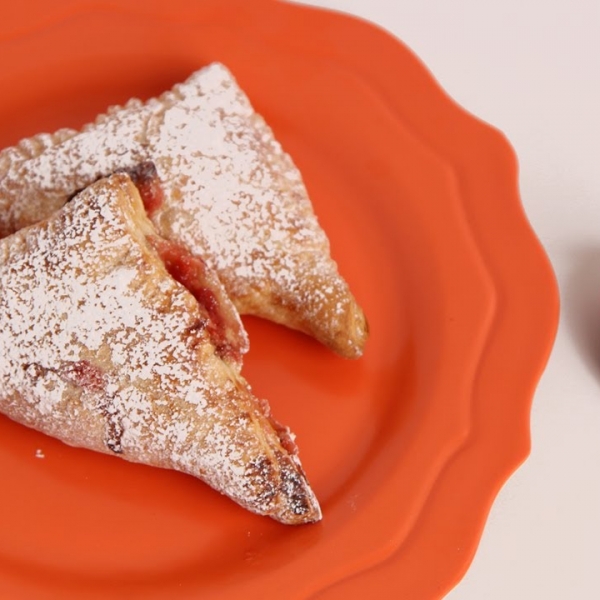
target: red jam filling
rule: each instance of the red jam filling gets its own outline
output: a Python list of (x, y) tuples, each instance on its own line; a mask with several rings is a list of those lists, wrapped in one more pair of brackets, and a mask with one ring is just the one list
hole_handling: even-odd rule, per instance
[(279, 438), (282, 447), (292, 456), (296, 456), (298, 453), (298, 449), (293, 437), (288, 428), (283, 426), (270, 416), (269, 421), (275, 430)]
[(81, 360), (67, 363), (61, 370), (60, 374), (62, 378), (82, 388), (94, 391), (100, 391), (104, 388), (105, 382), (104, 372), (100, 368), (93, 365), (88, 360)]
[(157, 237), (152, 237), (150, 241), (160, 257), (171, 277), (184, 286), (196, 299), (205, 310), (209, 319), (207, 330), (219, 356), (224, 359), (228, 357), (237, 359), (239, 353), (230, 343), (227, 339), (226, 323), (221, 311), (218, 299), (215, 293), (203, 284), (205, 277), (206, 268), (203, 260), (193, 255), (183, 247), (170, 241)]
[[(218, 355), (222, 358), (230, 358), (239, 362), (241, 352), (228, 341), (226, 321), (220, 309), (219, 300), (213, 290), (202, 283), (206, 281), (206, 266), (202, 259), (193, 255), (182, 246), (157, 236), (148, 239), (159, 255), (171, 277), (188, 289), (207, 313), (208, 319), (207, 330)], [(158, 210), (164, 201), (164, 194), (154, 162), (148, 161), (139, 164), (126, 170), (139, 192), (147, 214), (150, 218), (154, 212)]]
[(146, 212), (149, 217), (160, 208), (164, 201), (164, 194), (156, 168), (153, 162), (147, 161), (127, 169), (126, 172), (131, 178), (138, 190), (142, 199)]
[(259, 399), (259, 407), (261, 412), (268, 420), (278, 436), (282, 447), (292, 456), (296, 456), (298, 453), (298, 449), (293, 435), (288, 428), (282, 425), (272, 417), (270, 410), (270, 406), (267, 400)]

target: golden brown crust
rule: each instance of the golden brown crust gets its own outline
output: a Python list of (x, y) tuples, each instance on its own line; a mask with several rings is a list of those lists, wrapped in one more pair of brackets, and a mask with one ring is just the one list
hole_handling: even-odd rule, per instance
[(131, 461), (180, 470), (198, 477), (250, 510), (292, 525), (320, 519), (319, 506), (285, 434), (274, 427), (264, 401), (259, 401), (236, 369), (218, 355), (206, 328), (208, 314), (186, 289), (170, 277), (147, 237), (156, 233), (145, 216), (138, 192), (127, 175), (119, 174), (93, 184), (47, 220), (0, 240), (0, 410), (13, 419), (71, 444), (115, 455)]
[(213, 267), (240, 312), (258, 315), (307, 333), (345, 357), (360, 357), (368, 332), (365, 317), (331, 257), (329, 243), (316, 218), (300, 173), (224, 66), (214, 64), (193, 74), (188, 80), (159, 97), (144, 103), (134, 99), (123, 107), (114, 107), (77, 135), (67, 136), (59, 143), (29, 160), (16, 160), (0, 171), (0, 233), (6, 234), (45, 217), (61, 206), (69, 195), (103, 175), (144, 160), (154, 160), (166, 189), (165, 203), (151, 218), (162, 236), (183, 244)]

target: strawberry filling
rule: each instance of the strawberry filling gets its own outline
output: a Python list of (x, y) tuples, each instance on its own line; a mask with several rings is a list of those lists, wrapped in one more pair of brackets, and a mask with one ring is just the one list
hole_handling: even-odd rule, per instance
[(125, 170), (131, 178), (138, 190), (142, 199), (148, 217), (151, 217), (160, 208), (164, 201), (164, 194), (156, 168), (153, 162), (147, 161)]
[(216, 294), (210, 289), (202, 284), (205, 278), (205, 264), (203, 260), (193, 255), (180, 245), (159, 237), (152, 237), (150, 241), (160, 257), (171, 277), (184, 286), (196, 299), (205, 310), (208, 317), (207, 329), (218, 354), (223, 358), (228, 357), (236, 358), (236, 351), (227, 340), (225, 323)]
[[(227, 337), (227, 323), (220, 306), (218, 295), (210, 288), (203, 284), (207, 280), (205, 262), (200, 258), (193, 255), (182, 246), (172, 241), (153, 235), (149, 240), (164, 264), (171, 277), (188, 289), (204, 309), (208, 318), (207, 330), (218, 355), (224, 359), (240, 360), (241, 351), (230, 342)], [(156, 168), (153, 162), (147, 161), (125, 170), (138, 189), (147, 214), (150, 218), (160, 207), (164, 201), (164, 194)]]
[(89, 389), (95, 391), (100, 391), (104, 388), (105, 382), (105, 376), (103, 371), (98, 367), (85, 360), (66, 363), (60, 371), (60, 375), (63, 379), (76, 385), (82, 388)]

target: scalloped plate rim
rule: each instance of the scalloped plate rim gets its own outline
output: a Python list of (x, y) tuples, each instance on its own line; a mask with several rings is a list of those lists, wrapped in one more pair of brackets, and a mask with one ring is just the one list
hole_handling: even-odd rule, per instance
[[(539, 373), (536, 378), (536, 380), (540, 376), (550, 352), (551, 344), (547, 351), (547, 355), (544, 359), (540, 361)], [(522, 456), (521, 460), (517, 462), (510, 467), (508, 467), (509, 471), (513, 472), (516, 467), (526, 458), (528, 452), (525, 452)], [(463, 442), (460, 447), (456, 449), (455, 453), (461, 452), (465, 446), (468, 446), (472, 436), (468, 435), (470, 436)], [(319, 12), (329, 12), (327, 11), (322, 11), (313, 7), (306, 7), (298, 5), (297, 6), (298, 9)], [(489, 504), (485, 510), (486, 513), (493, 503), (494, 498), (497, 492), (497, 489), (489, 496)], [(458, 105), (449, 97), (448, 98), (454, 106), (461, 111), (466, 112), (463, 108)], [(497, 134), (496, 130), (495, 130), (490, 126), (479, 121), (483, 126), (488, 128), (493, 131)], [(354, 18), (341, 15), (337, 15), (345, 19), (354, 19)], [(272, 4), (268, 1), (262, 1), (265, 6)], [(508, 143), (506, 142), (507, 146), (514, 155), (514, 152)], [(367, 26), (371, 26), (366, 21), (362, 21)], [(56, 19), (57, 22), (62, 20), (63, 17)], [(498, 490), (502, 483), (504, 482), (499, 482)], [(91, 2), (90, 5), (98, 6)], [(475, 119), (472, 115), (468, 115), (472, 118)], [(532, 229), (531, 231), (532, 236), (534, 236)], [(515, 166), (516, 164), (516, 155), (515, 157)], [(549, 268), (549, 262), (546, 266)], [(554, 339), (554, 333), (551, 337)], [(441, 157), (443, 161), (446, 159)], [(418, 60), (416, 56), (413, 57)], [(31, 30), (34, 31), (35, 27)], [(256, 4), (260, 4), (258, 1)], [(447, 462), (451, 462), (451, 458), (450, 460)]]

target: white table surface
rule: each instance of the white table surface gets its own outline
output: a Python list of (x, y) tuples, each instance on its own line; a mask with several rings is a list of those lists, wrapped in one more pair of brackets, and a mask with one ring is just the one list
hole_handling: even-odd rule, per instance
[(520, 189), (525, 210), (553, 265), (559, 284), (562, 304), (559, 331), (550, 361), (535, 394), (532, 412), (532, 453), (524, 465), (512, 476), (495, 501), (474, 561), (463, 580), (445, 600), (600, 600), (600, 0), (305, 0), (305, 4), (341, 10), (379, 24), (411, 47), (452, 97), (468, 110), (504, 131), (516, 150), (520, 165)]

